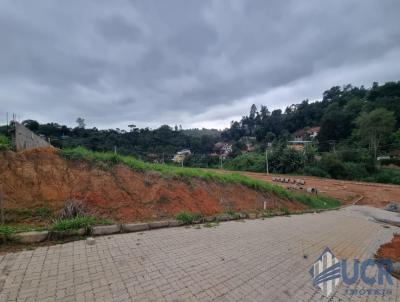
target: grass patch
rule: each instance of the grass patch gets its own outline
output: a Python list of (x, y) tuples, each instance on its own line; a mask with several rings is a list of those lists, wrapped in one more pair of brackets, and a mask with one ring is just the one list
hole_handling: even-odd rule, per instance
[(51, 226), (50, 225), (50, 230), (55, 231), (61, 231), (74, 230), (83, 228), (87, 229), (95, 225), (104, 225), (111, 224), (111, 221), (110, 221), (106, 219), (100, 219), (95, 217), (89, 216), (77, 216), (77, 217), (69, 219), (61, 219), (55, 220)]
[(13, 235), (19, 233), (23, 232), (36, 231), (41, 231), (45, 228), (38, 227), (24, 226), (22, 226), (1, 225), (0, 226), (0, 242), (5, 242), (14, 240), (13, 239)]
[(183, 223), (184, 224), (193, 224), (193, 223), (201, 218), (201, 215), (197, 213), (192, 213), (184, 211), (179, 213), (175, 216), (175, 219)]
[(109, 152), (105, 153), (99, 152), (94, 152), (81, 147), (76, 148), (60, 150), (60, 155), (70, 160), (82, 160), (97, 164), (110, 166), (116, 164), (123, 164), (136, 171), (157, 171), (164, 177), (175, 178), (188, 181), (193, 178), (197, 178), (207, 181), (215, 181), (221, 183), (227, 183), (240, 184), (252, 189), (265, 193), (271, 193), (283, 199), (298, 201), (312, 208), (330, 208), (339, 206), (340, 202), (336, 199), (328, 197), (305, 195), (289, 191), (277, 185), (272, 184), (235, 173), (229, 174), (223, 174), (196, 168), (185, 168), (167, 165), (150, 163), (144, 162), (130, 156), (125, 156)]

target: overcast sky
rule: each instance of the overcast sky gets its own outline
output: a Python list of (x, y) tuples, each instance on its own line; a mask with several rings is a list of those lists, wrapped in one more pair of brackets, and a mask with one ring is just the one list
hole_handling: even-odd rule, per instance
[(53, 121), (74, 126), (77, 117), (84, 117), (89, 127), (108, 128), (126, 128), (129, 123), (153, 128), (163, 124), (180, 124), (184, 127), (228, 127), (230, 121), (248, 113), (251, 103), (267, 105), (271, 109), (281, 108), (307, 98), (311, 100), (320, 99), (323, 91), (335, 85), (353, 84), (371, 86), (373, 81), (383, 82), (400, 79), (400, 0), (358, 0), (256, 1), (152, 0), (130, 1), (89, 0), (47, 1), (0, 0), (0, 123), (5, 123), (6, 112), (16, 112), (21, 119), (35, 119), (41, 122)]

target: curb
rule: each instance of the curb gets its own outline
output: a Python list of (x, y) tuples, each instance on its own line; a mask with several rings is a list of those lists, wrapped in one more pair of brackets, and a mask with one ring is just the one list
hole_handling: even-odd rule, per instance
[(121, 231), (121, 225), (117, 225), (116, 224), (112, 225), (109, 225), (95, 226), (91, 228), (91, 232), (90, 233), (95, 236), (105, 235), (109, 235), (122, 232)]
[[(259, 213), (237, 213), (233, 215), (225, 213), (221, 213), (213, 216), (207, 216), (191, 224), (184, 224), (183, 222), (176, 220), (172, 220), (154, 221), (146, 223), (133, 223), (106, 225), (94, 226), (88, 229), (81, 229), (62, 231), (36, 231), (16, 233), (10, 236), (10, 238), (22, 243), (37, 243), (42, 242), (48, 239), (62, 239), (74, 236), (82, 236), (90, 234), (94, 236), (99, 236), (110, 235), (120, 233), (128, 233), (139, 232), (162, 228), (173, 227), (188, 226), (201, 223), (214, 222), (221, 222), (247, 219), (251, 220), (256, 219), (270, 218), (288, 215), (283, 213), (276, 213), (271, 216), (264, 216)], [(341, 207), (325, 209), (313, 209), (289, 213), (289, 215), (297, 215), (301, 214), (314, 213), (336, 210), (340, 209)], [(6, 236), (3, 240), (7, 240)]]
[(15, 239), (21, 243), (36, 243), (44, 241), (48, 238), (49, 234), (49, 232), (47, 231), (32, 231), (28, 232), (23, 232), (15, 234), (13, 237)]

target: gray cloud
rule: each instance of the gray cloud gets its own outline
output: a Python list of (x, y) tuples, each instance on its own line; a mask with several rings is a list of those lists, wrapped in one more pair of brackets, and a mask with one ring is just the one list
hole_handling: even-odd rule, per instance
[(23, 118), (36, 118), (43, 122), (55, 121), (72, 125), (77, 116), (85, 117), (89, 126), (126, 128), (129, 123), (154, 127), (163, 123), (182, 124), (187, 127), (204, 126), (227, 127), (230, 120), (246, 114), (252, 102), (279, 109), (304, 98), (316, 99), (331, 86), (349, 83), (369, 85), (374, 81), (400, 80), (400, 28), (398, 24), (399, 2), (395, 0), (375, 1), (370, 0), (300, 1), (218, 1), (175, 0), (161, 1), (124, 1), (112, 2), (104, 0), (72, 1), (56, 2), (48, 0), (25, 2), (6, 0), (0, 3), (0, 122), (7, 112), (16, 112)]

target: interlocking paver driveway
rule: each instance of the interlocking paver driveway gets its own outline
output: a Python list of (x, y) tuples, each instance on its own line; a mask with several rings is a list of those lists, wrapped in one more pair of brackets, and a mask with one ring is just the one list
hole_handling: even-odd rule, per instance
[[(96, 238), (96, 244), (92, 246), (80, 241), (0, 256), (0, 301), (189, 301), (329, 301), (313, 286), (308, 270), (326, 246), (330, 248), (338, 258), (357, 258), (364, 259), (373, 256), (380, 244), (389, 241), (399, 228), (394, 227), (386, 228), (370, 219), (367, 214), (376, 210), (353, 206), (337, 211), (275, 218), (222, 223), (215, 228), (170, 228), (138, 233), (123, 234)], [(400, 301), (399, 281), (394, 279), (391, 295), (353, 297), (346, 294), (344, 286), (340, 286), (330, 301)], [(360, 282), (357, 288), (366, 288)]]

